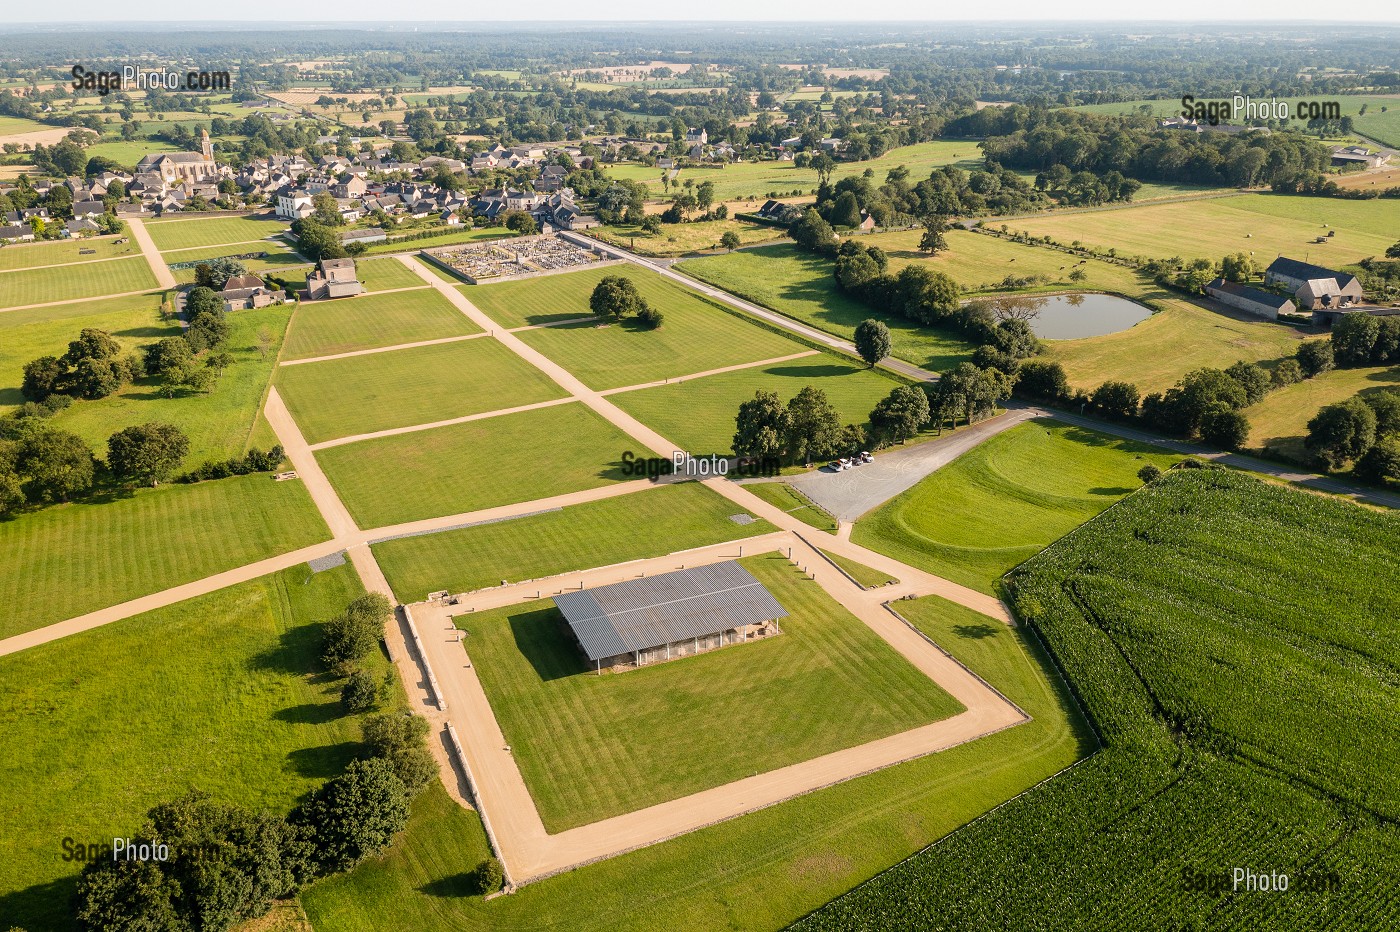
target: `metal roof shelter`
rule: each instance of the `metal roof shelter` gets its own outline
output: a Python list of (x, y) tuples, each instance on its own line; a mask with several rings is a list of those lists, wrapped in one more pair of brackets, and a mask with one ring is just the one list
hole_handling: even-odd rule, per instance
[(569, 592), (553, 597), (590, 661), (597, 661), (786, 617), (788, 613), (756, 578), (737, 562), (728, 561), (605, 586), (589, 591)]

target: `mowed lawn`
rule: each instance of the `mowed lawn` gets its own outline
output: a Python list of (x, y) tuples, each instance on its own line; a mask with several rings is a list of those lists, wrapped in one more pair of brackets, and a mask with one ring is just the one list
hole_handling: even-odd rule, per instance
[(1308, 422), (1322, 406), (1341, 403), (1359, 394), (1365, 396), (1379, 391), (1400, 389), (1400, 366), (1386, 367), (1382, 366), (1332, 370), (1307, 380), (1272, 391), (1260, 401), (1244, 410), (1252, 428), (1247, 446), (1306, 462), (1309, 455), (1303, 444)]
[(753, 398), (757, 391), (775, 391), (785, 403), (807, 386), (821, 389), (837, 410), (843, 423), (865, 425), (875, 404), (904, 382), (828, 353), (820, 352), (796, 360), (676, 382), (668, 385), (610, 395), (609, 400), (694, 455), (730, 454), (738, 405)]
[[(34, 929), (69, 928), (69, 902), (81, 864), (63, 862), (61, 839), (108, 844), (139, 830), (150, 807), (198, 788), (225, 802), (285, 814), (305, 792), (343, 770), (359, 746), (359, 716), (345, 716), (339, 704), (340, 683), (320, 675), (318, 624), (363, 591), (351, 567), (345, 566), (314, 575), (302, 566), (0, 658), (0, 678), (7, 684), (0, 699), (0, 782), (7, 788), (0, 809), (5, 826), (7, 855), (0, 864), (0, 900), (7, 920)], [(389, 666), (375, 654), (369, 658), (370, 669), (381, 676)]]
[(1294, 354), (1300, 342), (1315, 332), (1263, 320), (1241, 312), (1208, 309), (1185, 299), (1161, 294), (1151, 300), (1160, 309), (1149, 318), (1121, 332), (1076, 340), (1046, 341), (1046, 358), (1061, 363), (1073, 388), (1091, 390), (1109, 379), (1134, 383), (1143, 394), (1168, 389), (1188, 372), (1201, 367), (1225, 368), (1237, 361), (1266, 362)]
[(326, 540), (329, 532), (301, 482), (277, 482), (264, 474), (142, 490), (108, 501), (51, 506), (0, 522), (0, 604), (7, 606), (0, 622), (0, 637), (6, 637)]
[(868, 317), (883, 320), (890, 329), (894, 356), (935, 372), (950, 369), (969, 358), (975, 348), (951, 331), (922, 326), (864, 304), (836, 291), (830, 259), (807, 253), (790, 244), (779, 244), (717, 256), (686, 260), (677, 269), (751, 301), (845, 339), (852, 339), (856, 326)]
[(128, 352), (143, 344), (178, 332), (178, 324), (162, 322), (159, 315), (160, 295), (155, 294), (103, 299), (45, 308), (0, 313), (0, 414), (7, 408), (22, 404), (24, 400), (20, 392), (24, 364), (44, 355), (63, 356), (70, 341), (77, 339), (83, 328), (99, 328), (111, 333)]
[[(649, 272), (631, 267), (614, 267), (635, 278), (642, 296), (666, 316), (661, 329), (647, 330), (634, 319), (600, 325), (592, 322), (531, 330), (518, 334), (523, 341), (565, 367), (591, 388), (608, 389), (676, 377), (727, 366), (781, 357), (805, 351), (808, 347), (749, 322), (690, 291)], [(592, 278), (570, 284), (571, 298), (586, 309), (588, 296), (601, 274), (578, 273)], [(554, 276), (532, 281), (552, 282), (572, 276)]]
[(514, 236), (518, 235), (504, 227), (486, 227), (467, 229), (442, 227), (443, 232), (431, 236), (418, 239), (380, 242), (370, 244), (363, 254), (369, 256), (401, 252), (412, 252), (433, 247), (480, 241)]
[(563, 389), (499, 342), (489, 337), (281, 367), (276, 378), (279, 390), (309, 442), (315, 443), (337, 438), (433, 422), (564, 397)]
[(383, 294), (368, 294), (349, 299), (300, 303), (297, 308), (283, 359), (301, 359), (474, 333), (481, 330), (433, 288)]
[(157, 284), (145, 259), (139, 256), (102, 262), (19, 270), (0, 273), (0, 309), (105, 295), (112, 295), (154, 289)]
[(741, 560), (789, 613), (776, 637), (614, 675), (594, 676), (552, 603), (532, 603), (457, 617), (456, 622), (467, 634), (464, 643), (547, 829), (554, 833), (897, 733), (955, 714), (963, 708), (780, 554), (769, 554)]
[(815, 528), (833, 534), (838, 530), (838, 522), (827, 513), (819, 508), (802, 493), (786, 482), (780, 481), (748, 483), (744, 489), (771, 505)]
[(622, 473), (622, 452), (637, 449), (637, 443), (579, 402), (560, 405), (411, 433), (368, 440), (321, 450), (316, 456), (360, 527), (372, 528), (539, 499), (606, 485), (628, 478)]
[(462, 529), (384, 541), (373, 546), (374, 554), (399, 599), (407, 603), (422, 600), (431, 592), (446, 590), (457, 593), (498, 585), (502, 580), (521, 581), (633, 560), (774, 532), (775, 528), (762, 519), (742, 526), (730, 518), (745, 511), (703, 485), (691, 482), (651, 486), (632, 494), (567, 507), (558, 511)]
[(395, 258), (382, 258), (356, 261), (357, 278), (372, 292), (386, 291), (392, 289), (422, 287), (428, 284), (422, 277)]
[[(0, 270), (27, 269), (141, 254), (138, 246), (127, 237), (127, 242), (118, 245), (115, 240), (119, 237), (102, 237), (29, 244), (13, 244), (0, 248)], [(79, 255), (86, 250), (92, 250), (92, 255)]]
[[(527, 886), (488, 903), (468, 893), (462, 868), (486, 856), (477, 819), (431, 788), (416, 801), (411, 825), (386, 856), (312, 886), (301, 898), (315, 928), (369, 932), (393, 928), (534, 929), (576, 932), (674, 932), (732, 932), (736, 915), (744, 928), (779, 929), (1082, 757), (1094, 747), (1091, 735), (1034, 637), (932, 596), (899, 604), (900, 613), (1028, 713), (1030, 721), (982, 739), (803, 796), (757, 812)], [(756, 705), (761, 710), (769, 704), (769, 690), (758, 687)], [(761, 644), (735, 646), (738, 653)]]
[(609, 225), (592, 230), (590, 234), (601, 240), (646, 256), (677, 256), (702, 250), (719, 249), (721, 237), (728, 232), (737, 233), (742, 244), (754, 244), (785, 237), (783, 229), (733, 219), (663, 225), (659, 233), (649, 234), (639, 226)]
[[(203, 246), (215, 246), (233, 243), (247, 243), (261, 240), (288, 229), (288, 221), (264, 216), (218, 217), (194, 219), (175, 219), (146, 222), (145, 226), (157, 248), (163, 252)], [(178, 257), (169, 257), (173, 261), (179, 261)]]
[[(220, 461), (246, 453), (277, 358), (277, 352), (290, 316), (290, 308), (284, 306), (239, 311), (228, 315), (230, 337), (225, 348), (232, 359), (208, 393), (182, 391), (167, 399), (160, 390), (158, 378), (144, 378), (128, 385), (112, 395), (98, 400), (78, 400), (52, 420), (55, 426), (77, 433), (105, 457), (107, 437), (118, 430), (152, 421), (172, 424), (184, 431), (191, 443), (184, 464), (188, 468), (209, 460)], [(179, 335), (179, 326), (172, 321), (164, 335)], [(270, 340), (265, 353), (260, 340), (264, 335)]]
[(1400, 225), (1400, 201), (1383, 199), (1355, 201), (1310, 197), (1255, 193), (1231, 197), (1091, 212), (1068, 212), (1008, 221), (1009, 228), (1040, 236), (1049, 235), (1063, 244), (1077, 240), (1102, 249), (1115, 248), (1120, 255), (1191, 259), (1201, 257), (1217, 261), (1224, 255), (1240, 252), (1252, 253), (1263, 266), (1280, 254), (1335, 268), (1371, 256), (1381, 256), (1394, 241)]
[(1136, 473), (1149, 462), (1164, 469), (1182, 457), (1158, 452), (1154, 448), (1041, 418), (996, 435), (858, 521), (851, 536), (854, 542), (972, 588), (992, 593), (1000, 576), (1142, 485)]

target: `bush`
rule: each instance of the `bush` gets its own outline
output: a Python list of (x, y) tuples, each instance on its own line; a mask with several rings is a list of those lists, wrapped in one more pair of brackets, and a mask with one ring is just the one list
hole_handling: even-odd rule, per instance
[(379, 758), (352, 761), (344, 774), (325, 784), (292, 814), (291, 822), (308, 830), (318, 870), (322, 875), (346, 870), (387, 847), (395, 835), (406, 826), (409, 814), (409, 795), (389, 762)]
[(415, 795), (429, 784), (436, 773), (435, 762), (425, 742), (429, 729), (428, 721), (418, 716), (405, 713), (381, 713), (366, 719), (362, 726), (363, 739), (373, 756), (388, 761), (410, 796)]
[(377, 704), (379, 693), (379, 686), (373, 675), (364, 670), (357, 670), (351, 673), (341, 693), (341, 702), (346, 712), (352, 714), (368, 711)]
[(1271, 374), (1271, 380), (1274, 388), (1279, 388), (1302, 381), (1305, 377), (1302, 367), (1297, 359), (1289, 358), (1281, 361), (1275, 366)]
[(1092, 406), (1107, 418), (1122, 420), (1129, 420), (1137, 414), (1139, 403), (1139, 392), (1135, 385), (1121, 381), (1108, 380), (1102, 384), (1092, 392)]
[(643, 302), (643, 306), (637, 313), (637, 318), (642, 325), (648, 329), (652, 330), (659, 329), (664, 321), (664, 316), (662, 312)]
[(1149, 463), (1143, 466), (1138, 472), (1138, 478), (1145, 484), (1149, 484), (1155, 481), (1161, 477), (1162, 471), (1157, 465)]
[(1356, 463), (1353, 471), (1355, 476), (1364, 481), (1380, 485), (1389, 482), (1400, 482), (1400, 437), (1387, 437), (1376, 442)]
[(1226, 409), (1217, 409), (1207, 413), (1202, 417), (1200, 430), (1202, 438), (1205, 442), (1222, 450), (1240, 450), (1247, 442), (1251, 427), (1247, 418), (1242, 412)]
[(1043, 400), (1055, 403), (1069, 396), (1070, 390), (1066, 374), (1061, 363), (1041, 360), (1029, 360), (1021, 365), (1016, 388), (1017, 394), (1029, 398)]
[(479, 863), (473, 872), (473, 880), (476, 888), (482, 896), (498, 891), (504, 882), (504, 868), (498, 859), (494, 857), (488, 857)]
[(1309, 340), (1300, 344), (1295, 353), (1295, 357), (1303, 372), (1310, 378), (1335, 368), (1335, 359), (1332, 345), (1329, 341), (1321, 340)]

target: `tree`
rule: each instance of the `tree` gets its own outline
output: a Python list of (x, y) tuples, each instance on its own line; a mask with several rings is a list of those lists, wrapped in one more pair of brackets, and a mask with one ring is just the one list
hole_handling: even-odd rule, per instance
[(188, 453), (189, 439), (179, 428), (169, 424), (149, 422), (115, 432), (108, 439), (107, 467), (117, 478), (155, 486), (173, 474)]
[(317, 222), (312, 216), (293, 221), (292, 230), (297, 239), (297, 251), (313, 262), (325, 259), (345, 258), (348, 254), (339, 233), (334, 227)]
[(174, 336), (163, 338), (156, 343), (146, 345), (142, 350), (145, 360), (145, 368), (148, 375), (154, 377), (163, 377), (173, 371), (181, 371), (193, 362), (194, 356), (188, 341), (182, 337)]
[(70, 342), (62, 361), (73, 368), (85, 359), (113, 359), (121, 353), (121, 346), (112, 336), (105, 331), (93, 328), (81, 329), (78, 339)]
[(943, 215), (933, 214), (923, 220), (924, 230), (918, 245), (919, 250), (927, 253), (931, 256), (946, 249), (947, 243), (945, 233), (949, 227)]
[(1247, 442), (1250, 431), (1250, 425), (1247, 418), (1242, 412), (1221, 407), (1209, 411), (1202, 417), (1200, 430), (1203, 441), (1210, 445), (1223, 450), (1240, 450)]
[(55, 393), (62, 391), (68, 368), (64, 362), (54, 356), (43, 356), (24, 365), (21, 392), (25, 398), (41, 403)]
[(436, 772), (435, 762), (425, 742), (429, 729), (428, 722), (422, 717), (406, 713), (393, 714), (383, 713), (366, 718), (362, 726), (363, 738), (372, 755), (389, 761), (410, 795), (415, 795), (430, 783)]
[(44, 502), (57, 502), (66, 501), (92, 487), (95, 471), (95, 463), (91, 450), (81, 438), (69, 432), (47, 427), (40, 427), (26, 432), (21, 439), (16, 458), (16, 473), (27, 478), (28, 495), (31, 499)]
[(1332, 343), (1326, 340), (1307, 340), (1300, 344), (1295, 352), (1295, 357), (1303, 372), (1310, 378), (1335, 368), (1335, 359)]
[(78, 362), (68, 378), (68, 384), (71, 392), (81, 397), (89, 399), (98, 399), (106, 397), (117, 391), (129, 380), (130, 372), (122, 360), (107, 358), (84, 358)]
[(859, 324), (854, 332), (854, 344), (860, 356), (871, 368), (890, 355), (892, 348), (892, 340), (887, 325), (881, 321), (873, 319), (866, 319)]
[(382, 594), (372, 593), (360, 597), (351, 602), (342, 614), (323, 624), (323, 661), (333, 669), (345, 669), (347, 665), (363, 658), (376, 649), (392, 607)]
[(1330, 339), (1336, 364), (1345, 367), (1368, 365), (1372, 362), (1375, 348), (1381, 329), (1379, 319), (1368, 314), (1345, 314), (1333, 326)]
[(1353, 471), (1355, 476), (1361, 480), (1379, 485), (1388, 482), (1400, 482), (1400, 437), (1390, 436), (1378, 440), (1356, 461)]
[(335, 227), (343, 225), (345, 221), (335, 197), (324, 191), (313, 195), (312, 200), (313, 211), (311, 218), (317, 224), (323, 227)]
[(929, 423), (931, 415), (928, 395), (923, 389), (916, 386), (901, 385), (896, 387), (876, 405), (869, 416), (870, 424), (876, 436), (886, 443), (903, 442), (914, 436)]
[(1245, 282), (1258, 274), (1260, 270), (1256, 261), (1249, 255), (1243, 252), (1225, 256), (1221, 262), (1221, 277), (1232, 282)]
[(1139, 402), (1139, 391), (1134, 384), (1121, 381), (1110, 380), (1103, 383), (1092, 392), (1091, 400), (1094, 408), (1106, 417), (1119, 420), (1129, 420), (1137, 414)]
[(222, 313), (224, 309), (224, 303), (218, 296), (213, 289), (207, 286), (196, 286), (186, 294), (185, 309), (186, 316), (190, 321), (202, 313)]
[(480, 895), (493, 893), (500, 889), (504, 881), (504, 870), (499, 860), (492, 856), (485, 859), (479, 863), (472, 873), (473, 884)]
[(191, 316), (185, 336), (193, 351), (198, 352), (223, 346), (228, 338), (230, 329), (222, 309), (211, 311), (204, 311)]
[(592, 291), (589, 302), (590, 308), (598, 317), (620, 320), (624, 317), (639, 313), (646, 304), (632, 279), (619, 275), (609, 275), (601, 279)]
[(539, 232), (539, 225), (528, 212), (521, 210), (511, 210), (505, 212), (502, 216), (505, 227), (521, 235), (532, 235)]
[(225, 257), (220, 257), (196, 265), (196, 284), (208, 287), (215, 291), (222, 290), (230, 279), (247, 273), (246, 267), (239, 261)]
[(919, 264), (910, 264), (901, 269), (895, 279), (891, 305), (902, 316), (921, 324), (935, 324), (946, 320), (958, 310), (960, 293), (957, 284), (948, 275)]
[(836, 446), (841, 425), (839, 415), (823, 391), (812, 386), (805, 386), (787, 405), (787, 427), (784, 445), (788, 456), (795, 462), (810, 464), (813, 460), (831, 455)]
[(724, 249), (732, 251), (738, 248), (741, 244), (741, 239), (737, 232), (731, 230), (726, 232), (721, 236), (720, 245)]
[(1070, 393), (1070, 389), (1066, 374), (1061, 364), (1057, 362), (1031, 359), (1021, 365), (1016, 386), (1018, 394), (1029, 398), (1057, 402), (1068, 397)]
[(341, 703), (346, 712), (351, 714), (368, 711), (376, 705), (379, 695), (378, 682), (372, 674), (363, 670), (355, 670), (350, 675), (341, 693)]
[(736, 431), (732, 440), (732, 447), (736, 455), (742, 457), (764, 457), (781, 455), (787, 430), (787, 413), (777, 393), (761, 390), (756, 392), (754, 398), (740, 404), (736, 418)]
[(1374, 411), (1359, 398), (1354, 397), (1339, 404), (1325, 406), (1307, 423), (1308, 432), (1304, 442), (1305, 447), (1319, 457), (1330, 470), (1337, 470), (1350, 461), (1358, 459), (1374, 444), (1376, 437), (1376, 417)]
[(1303, 370), (1296, 358), (1286, 358), (1276, 364), (1269, 376), (1274, 389), (1299, 382), (1304, 378)]
[(1387, 389), (1358, 396), (1375, 412), (1377, 420), (1377, 436), (1383, 436), (1400, 432), (1400, 389)]
[(836, 199), (832, 206), (829, 217), (830, 224), (835, 227), (855, 228), (861, 224), (861, 213), (858, 201), (852, 191), (844, 191)]
[(1245, 406), (1247, 399), (1245, 389), (1222, 369), (1202, 368), (1188, 373), (1183, 379), (1161, 396), (1151, 396), (1143, 401), (1143, 416), (1159, 428), (1167, 432), (1189, 437), (1199, 434), (1204, 414), (1218, 407), (1237, 410)]
[(1240, 360), (1224, 371), (1244, 389), (1246, 397), (1246, 406), (1254, 404), (1263, 399), (1272, 386), (1272, 380), (1269, 372), (1262, 367)]
[(1160, 478), (1162, 474), (1162, 470), (1157, 465), (1149, 463), (1143, 466), (1137, 473), (1139, 479), (1145, 484), (1149, 484)]
[(809, 208), (800, 219), (790, 227), (790, 235), (799, 246), (809, 251), (829, 255), (835, 251), (838, 239), (830, 224), (813, 209)]
[(292, 822), (308, 828), (317, 865), (323, 874), (346, 870), (387, 847), (395, 835), (406, 826), (409, 813), (409, 794), (389, 761), (379, 758), (351, 761), (344, 774), (326, 783), (292, 814)]

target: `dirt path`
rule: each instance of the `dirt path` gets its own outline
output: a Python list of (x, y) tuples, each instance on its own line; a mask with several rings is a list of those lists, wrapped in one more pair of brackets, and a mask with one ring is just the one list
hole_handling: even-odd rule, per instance
[(598, 393), (604, 397), (616, 394), (675, 384), (719, 374), (779, 364), (819, 354), (818, 350), (810, 350), (778, 357), (706, 370), (681, 376), (621, 387), (603, 390)]
[(155, 278), (159, 288), (169, 290), (177, 287), (177, 283), (171, 271), (153, 242), (141, 219), (129, 216), (126, 221), (134, 239), (139, 246)]
[(290, 460), (336, 540), (354, 539), (360, 530), (330, 483), (281, 398), (274, 385), (269, 391), (264, 410), (265, 416)]

